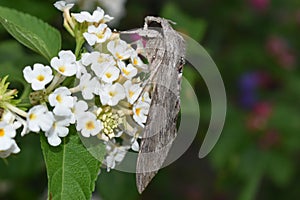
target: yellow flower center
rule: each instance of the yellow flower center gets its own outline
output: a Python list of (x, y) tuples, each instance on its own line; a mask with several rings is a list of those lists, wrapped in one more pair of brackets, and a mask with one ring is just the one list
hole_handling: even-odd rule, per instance
[(129, 90), (129, 97), (132, 98), (135, 93), (133, 91)]
[(112, 76), (112, 74), (108, 72), (106, 73), (105, 74), (107, 78), (111, 78)]
[(88, 121), (86, 124), (86, 128), (87, 130), (91, 130), (95, 129), (95, 125), (93, 121)]
[(137, 108), (136, 111), (137, 116), (140, 116), (141, 108)]
[(116, 92), (110, 91), (109, 94), (111, 97), (115, 96), (116, 94)]
[(66, 69), (66, 67), (65, 66), (61, 66), (57, 69), (62, 73), (64, 73)]
[(5, 131), (2, 127), (0, 130), (0, 137), (3, 137), (5, 135)]
[(138, 59), (136, 58), (133, 59), (133, 64), (136, 65), (138, 64)]
[(121, 60), (123, 59), (123, 55), (122, 57), (117, 51), (116, 56), (117, 58)]
[(108, 60), (103, 57), (103, 56), (99, 56), (97, 61), (99, 62), (97, 63), (101, 63), (106, 61)]
[(59, 95), (58, 96), (57, 94), (56, 99), (59, 103), (62, 103), (62, 97)]
[(31, 120), (35, 120), (36, 119), (36, 115), (32, 113), (29, 115), (29, 119)]
[(39, 75), (35, 78), (37, 78), (37, 80), (41, 82), (45, 80), (45, 77), (43, 75)]
[(128, 76), (130, 73), (127, 69), (123, 68), (122, 71), (124, 74)]
[(103, 39), (104, 37), (104, 35), (102, 31), (101, 33), (97, 33), (96, 35), (99, 39)]

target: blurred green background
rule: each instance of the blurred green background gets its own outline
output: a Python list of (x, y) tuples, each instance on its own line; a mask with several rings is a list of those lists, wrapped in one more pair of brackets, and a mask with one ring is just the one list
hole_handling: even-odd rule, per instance
[[(177, 22), (175, 28), (197, 40), (210, 54), (221, 72), (226, 89), (228, 100), (227, 116), (225, 126), (219, 141), (211, 153), (203, 159), (198, 159), (198, 152), (207, 129), (210, 117), (210, 99), (205, 83), (190, 65), (185, 66), (184, 75), (193, 86), (199, 99), (201, 118), (199, 132), (192, 145), (184, 155), (171, 165), (161, 170), (142, 195), (138, 195), (135, 185), (135, 175), (116, 171), (108, 173), (103, 169), (100, 175), (95, 194), (95, 199), (113, 200), (160, 199), (209, 200), (221, 200), (236, 199), (240, 200), (263, 199), (300, 199), (300, 159), (300, 111), (300, 74), (299, 70), (300, 28), (300, 0), (294, 0), (174, 0), (126, 0), (123, 15), (113, 26), (119, 30), (124, 30), (143, 26), (143, 17), (150, 15), (162, 16)], [(39, 136), (33, 134), (22, 138), (18, 137), (17, 141), (22, 151), (18, 154), (0, 162), (0, 199), (45, 199), (47, 183), (45, 167), (39, 145)], [(47, 63), (42, 58), (20, 45), (0, 27), (0, 77), (10, 74), (11, 86), (23, 90), (22, 68), (37, 62)], [(9, 7), (32, 14), (61, 30), (64, 49), (74, 49), (74, 43), (72, 39), (62, 27), (62, 15), (51, 5), (55, 2), (51, 0), (1, 0), (0, 5)], [(122, 0), (112, 0), (111, 4), (118, 5)], [(183, 94), (181, 98), (188, 98), (188, 94)]]

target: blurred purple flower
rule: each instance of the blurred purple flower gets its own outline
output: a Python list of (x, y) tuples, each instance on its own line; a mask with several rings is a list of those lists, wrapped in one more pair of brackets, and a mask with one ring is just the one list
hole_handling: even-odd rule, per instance
[(238, 82), (239, 92), (239, 102), (243, 108), (250, 109), (254, 107), (258, 102), (258, 93), (260, 89), (265, 89), (269, 90), (274, 88), (277, 84), (271, 77), (267, 72), (261, 71), (253, 71), (255, 72), (250, 72), (243, 74), (240, 78)]
[(240, 103), (242, 107), (247, 108), (252, 108), (255, 104), (257, 102), (256, 91), (257, 88), (259, 83), (259, 73), (255, 72), (249, 72), (251, 73), (246, 73), (241, 76), (239, 80), (239, 95), (240, 95), (239, 99), (239, 103)]
[(256, 93), (252, 93), (250, 92), (248, 93), (244, 93), (240, 98), (240, 102), (241, 106), (247, 109), (251, 109), (255, 104), (258, 100), (255, 94)]
[(242, 91), (244, 91), (248, 92), (253, 90), (256, 89), (258, 84), (259, 80), (258, 72), (248, 72), (250, 73), (246, 73), (241, 76), (239, 82), (239, 86)]

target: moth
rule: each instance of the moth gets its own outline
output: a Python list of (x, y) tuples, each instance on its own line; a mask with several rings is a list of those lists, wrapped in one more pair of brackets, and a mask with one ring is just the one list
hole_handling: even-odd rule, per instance
[[(147, 84), (152, 84), (152, 97), (150, 108), (141, 141), (140, 150), (137, 160), (136, 171), (136, 182), (139, 193), (142, 193), (158, 171), (162, 166), (175, 139), (177, 134), (176, 126), (178, 114), (180, 110), (180, 93), (182, 70), (184, 64), (185, 50), (185, 44), (184, 40), (170, 25), (171, 21), (163, 18), (149, 16), (145, 18), (145, 24), (143, 29), (139, 29), (133, 32), (124, 32), (127, 33), (136, 33), (146, 39), (145, 55), (149, 62), (150, 75)], [(155, 28), (151, 28), (151, 24), (156, 24)]]

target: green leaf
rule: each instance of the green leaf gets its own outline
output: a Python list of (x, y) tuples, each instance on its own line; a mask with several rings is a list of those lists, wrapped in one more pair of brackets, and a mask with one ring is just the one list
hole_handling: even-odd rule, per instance
[[(50, 199), (55, 200), (59, 200), (90, 199), (95, 187), (95, 182), (99, 173), (101, 162), (89, 153), (89, 151), (86, 146), (84, 146), (78, 134), (73, 126), (71, 126), (69, 135), (67, 137), (62, 139), (62, 144), (56, 148), (49, 145), (45, 136), (41, 136), (41, 143), (44, 157), (46, 164), (48, 180), (48, 194)], [(104, 145), (97, 145), (96, 148), (99, 148), (99, 152), (103, 160), (105, 149)]]
[(23, 76), (23, 70), (24, 66), (34, 63), (45, 61), (43, 57), (37, 54), (29, 54), (25, 52), (21, 44), (14, 40), (7, 40), (0, 43), (0, 78), (9, 75), (8, 80), (10, 83), (9, 88), (18, 90), (18, 96), (22, 101), (22, 103), (26, 103), (30, 101), (29, 100), (28, 95), (31, 90), (30, 84), (26, 82)]
[(19, 82), (23, 84), (23, 85), (27, 84), (27, 83), (23, 77), (23, 75), (22, 71), (24, 67), (24, 66), (15, 64), (17, 60), (21, 60), (23, 61), (25, 57), (20, 44), (14, 40), (10, 40), (8, 41), (4, 41), (0, 43), (0, 77), (5, 77), (3, 76), (9, 75), (9, 81), (12, 82)]
[(14, 38), (27, 47), (40, 54), (45, 57), (49, 62), (52, 57), (56, 56), (61, 47), (61, 37), (59, 32), (55, 29), (41, 20), (35, 17), (15, 10), (10, 8), (0, 7), (0, 22), (4, 27)]

